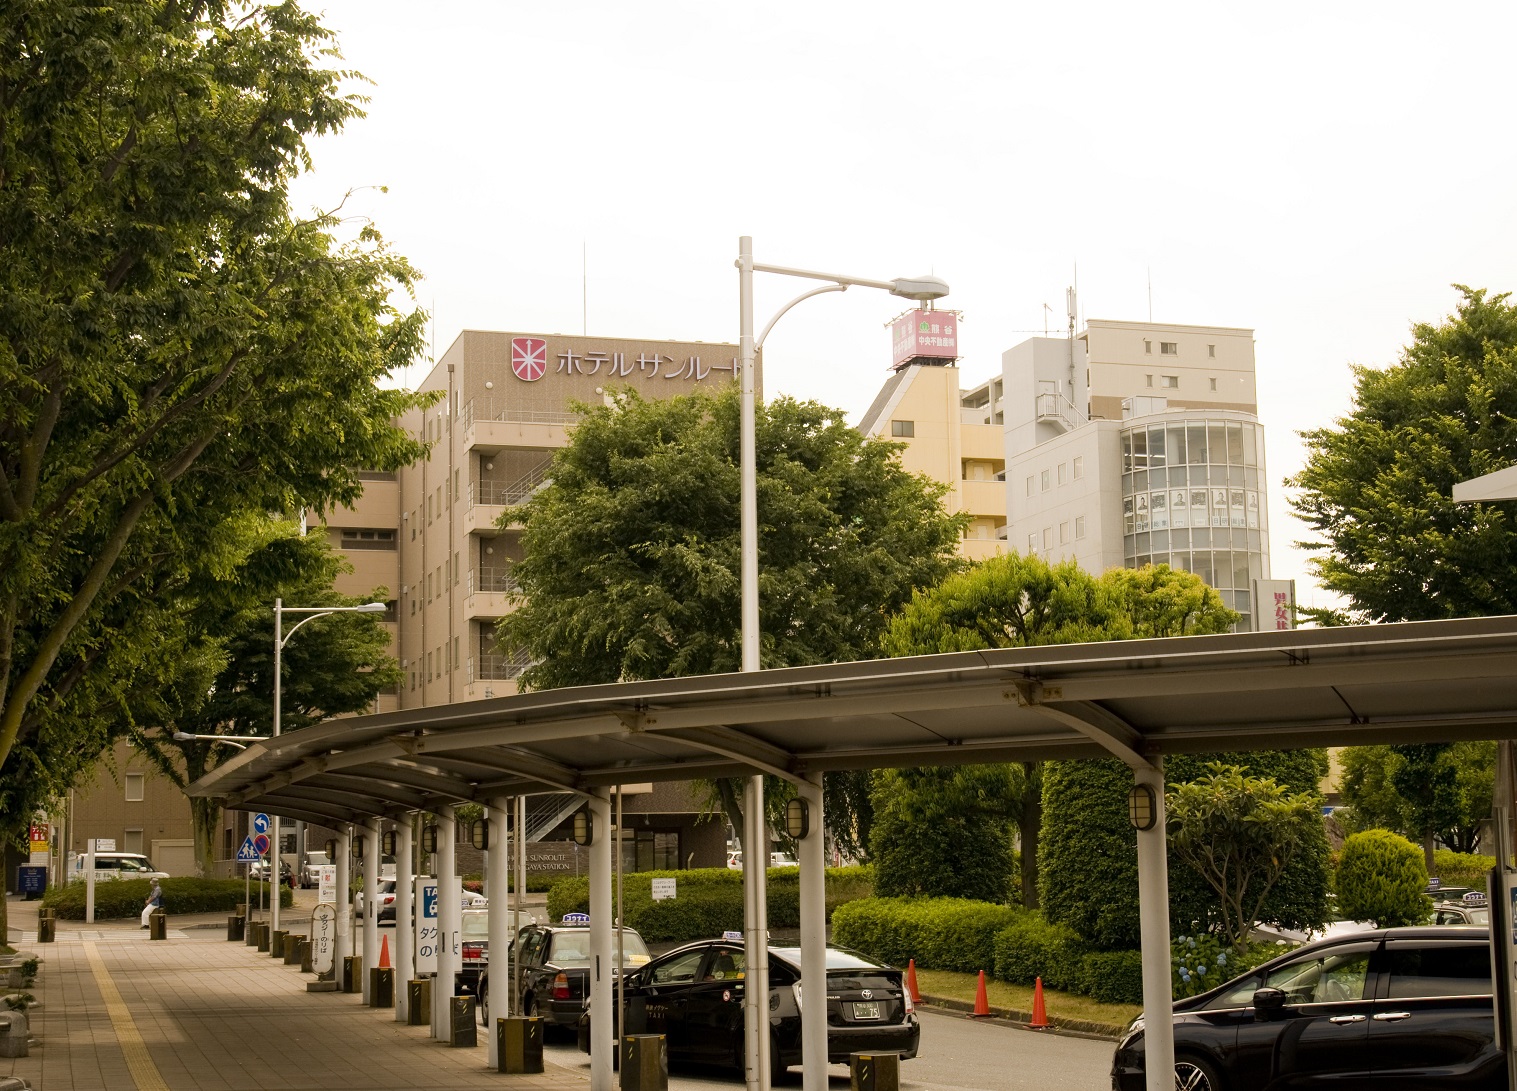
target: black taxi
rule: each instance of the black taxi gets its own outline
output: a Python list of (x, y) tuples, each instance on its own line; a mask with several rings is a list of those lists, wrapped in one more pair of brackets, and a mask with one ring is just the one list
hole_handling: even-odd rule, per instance
[[(625, 1002), (628, 1033), (665, 1034), (669, 1060), (743, 1066), (745, 954), (741, 937), (731, 933), (722, 939), (690, 943), (654, 960), (625, 979)], [(905, 1060), (917, 1056), (921, 1030), (901, 971), (844, 948), (829, 946), (826, 952), (828, 1044), (829, 1062), (845, 1063), (853, 1052), (895, 1052)], [(801, 1028), (802, 994), (800, 948), (769, 947), (769, 1013), (772, 1068), (776, 1072), (802, 1063)], [(580, 1032), (581, 1050), (590, 1050), (590, 1021), (599, 1014), (588, 1008)]]
[[(531, 925), (520, 930), (512, 946), (512, 964), (517, 970), (517, 1012), (543, 1019), (545, 1029), (577, 1027), (589, 993), (588, 974), (591, 965), (589, 915), (571, 912), (555, 925)], [(632, 928), (622, 928), (623, 959), (629, 973), (648, 964), (651, 956), (640, 934)], [(479, 977), (479, 1005), (484, 1025), (490, 1025), (489, 1000), (492, 984), (488, 968)], [(613, 953), (617, 941), (613, 932)]]

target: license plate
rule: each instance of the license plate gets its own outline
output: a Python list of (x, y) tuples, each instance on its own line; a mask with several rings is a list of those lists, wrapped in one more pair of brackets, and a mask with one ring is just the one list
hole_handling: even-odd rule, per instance
[(853, 1018), (857, 1020), (876, 1020), (880, 1018), (880, 1005), (878, 1001), (870, 1002), (853, 1002), (852, 1007)]

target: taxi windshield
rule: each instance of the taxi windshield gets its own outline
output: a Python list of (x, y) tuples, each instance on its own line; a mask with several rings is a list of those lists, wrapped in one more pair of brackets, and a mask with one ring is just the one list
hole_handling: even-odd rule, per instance
[[(569, 966), (579, 966), (588, 965), (590, 961), (590, 936), (588, 931), (571, 931), (555, 933), (549, 955), (549, 961), (555, 964)], [(623, 948), (626, 966), (640, 966), (646, 964), (651, 957), (640, 935), (628, 931), (623, 933)], [(613, 932), (612, 942), (613, 960), (615, 959), (616, 938)]]

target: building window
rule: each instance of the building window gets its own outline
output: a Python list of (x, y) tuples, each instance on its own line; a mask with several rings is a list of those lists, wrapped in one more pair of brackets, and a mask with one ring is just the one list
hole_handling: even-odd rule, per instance
[(1218, 381), (1216, 377), (1212, 377), (1210, 380), (1210, 390), (1215, 392), (1218, 388)]
[(1178, 355), (1178, 344), (1174, 342), (1160, 342), (1161, 355), (1175, 356)]
[(1144, 348), (1144, 353), (1150, 355), (1152, 354), (1152, 341), (1145, 338), (1143, 342)]
[(1208, 344), (1208, 358), (1215, 358), (1216, 354), (1215, 350), (1217, 346), (1214, 344)]
[(417, 687), (417, 671), (410, 671), (410, 688), (413, 692)]
[(1030, 475), (1026, 477), (1026, 495), (1030, 497), (1034, 492), (1034, 477)]
[(1042, 530), (1043, 547), (1044, 551), (1051, 550), (1052, 546), (1052, 537), (1053, 531), (1052, 527), (1047, 527)]
[(145, 775), (141, 773), (133, 773), (129, 772), (124, 775), (125, 802), (139, 802), (144, 800), (145, 782)]
[(452, 656), (454, 669), (457, 670), (460, 662), (459, 649), (459, 637), (454, 635), (453, 640)]
[(222, 846), (221, 858), (225, 859), (231, 859), (234, 855), (234, 830), (229, 826), (223, 829)]
[(144, 831), (140, 828), (124, 830), (124, 838), (122, 851), (133, 853), (144, 853)]
[(1076, 540), (1084, 539), (1086, 532), (1086, 519), (1083, 515), (1075, 518), (1075, 536)]
[(1037, 552), (1037, 537), (1036, 532), (1028, 534), (1028, 553), (1032, 554)]
[(1067, 521), (1059, 523), (1059, 540), (1061, 545), (1069, 543), (1069, 532), (1070, 528), (1069, 523)]
[(396, 550), (396, 532), (392, 529), (364, 529), (356, 528), (341, 530), (340, 548), (347, 550), (361, 549), (376, 550)]
[(910, 438), (914, 437), (914, 421), (910, 420), (892, 420), (891, 425), (891, 433), (893, 437), (904, 438)]
[(1161, 386), (1165, 388), (1176, 389), (1179, 385), (1179, 380), (1177, 375), (1163, 375), (1161, 378)]
[(1154, 386), (1154, 378), (1152, 374), (1147, 374), (1145, 377), (1145, 386), (1150, 388)]
[(1062, 462), (1058, 464), (1057, 473), (1058, 485), (1064, 485), (1067, 481), (1067, 464)]
[(461, 567), (460, 562), (460, 556), (459, 552), (455, 551), (453, 559), (453, 580), (454, 586), (458, 586), (460, 582)]
[(1041, 491), (1045, 492), (1050, 489), (1050, 471), (1046, 469), (1042, 470), (1040, 479)]
[(1073, 469), (1073, 479), (1078, 480), (1083, 479), (1083, 456), (1075, 456), (1072, 463)]

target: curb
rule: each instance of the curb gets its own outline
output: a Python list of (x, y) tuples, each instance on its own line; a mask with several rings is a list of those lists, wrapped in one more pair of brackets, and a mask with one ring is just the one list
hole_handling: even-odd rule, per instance
[[(1050, 1015), (1048, 1031), (1093, 1039), (1116, 1041), (1121, 1037), (1124, 1027), (1087, 1020), (1072, 1019)], [(973, 1014), (973, 1002), (922, 994), (922, 1006), (930, 1006), (957, 1014)], [(991, 1007), (991, 1018), (1007, 1023), (1024, 1026), (1031, 1021), (1031, 1013), (1016, 1009)]]

